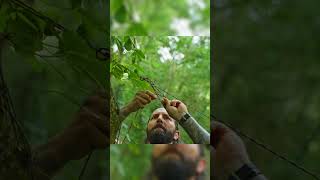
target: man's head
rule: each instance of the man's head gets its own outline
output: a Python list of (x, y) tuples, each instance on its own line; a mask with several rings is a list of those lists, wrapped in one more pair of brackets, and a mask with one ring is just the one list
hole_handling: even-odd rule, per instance
[(165, 109), (166, 108), (158, 108), (153, 112), (149, 121), (148, 120), (147, 130), (146, 128), (147, 134), (147, 141), (152, 144), (169, 144), (177, 142), (180, 136), (178, 129), (178, 123), (171, 117), (169, 115)]
[(194, 144), (176, 144), (172, 145), (164, 144), (158, 144), (154, 145), (152, 155), (152, 175), (159, 180), (188, 180), (193, 179), (197, 180), (201, 178), (204, 173), (206, 164), (204, 158), (204, 148), (202, 145)]

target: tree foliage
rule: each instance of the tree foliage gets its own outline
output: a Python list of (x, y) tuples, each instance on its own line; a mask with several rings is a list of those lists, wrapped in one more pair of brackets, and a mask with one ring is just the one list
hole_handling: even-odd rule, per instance
[[(106, 61), (96, 58), (96, 50), (100, 48), (108, 48), (110, 43), (108, 37), (109, 32), (107, 11), (108, 7), (105, 1), (100, 1), (47, 0), (21, 1), (15, 0), (11, 1), (1, 1), (0, 12), (0, 32), (6, 35), (8, 45), (3, 54), (4, 76), (7, 82), (17, 116), (16, 120), (23, 124), (25, 134), (33, 147), (45, 143), (53, 136), (62, 130), (70, 121), (85, 99), (97, 89), (105, 89), (107, 83), (106, 78), (107, 66)], [(108, 177), (105, 172), (107, 161), (104, 161), (106, 152), (98, 152), (91, 158), (96, 160), (96, 164), (90, 164), (87, 174), (93, 179), (98, 179)], [(73, 179), (79, 175), (83, 162), (70, 162), (56, 177), (56, 179)]]
[[(286, 156), (313, 171), (319, 172), (320, 146), (319, 100), (320, 96), (319, 91), (319, 36), (318, 31), (320, 27), (318, 21), (318, 1), (311, 0), (307, 1), (291, 1), (287, 0), (271, 1), (218, 1), (215, 2), (215, 14), (214, 21), (216, 25), (214, 36), (215, 58), (214, 66), (215, 102), (215, 113), (218, 118), (229, 122), (246, 133), (270, 146), (276, 151)], [(313, 179), (300, 171), (250, 143), (247, 143), (248, 150), (252, 159), (269, 179)]]
[[(126, 36), (122, 37), (116, 36), (112, 38), (112, 47), (111, 78), (112, 88), (119, 107), (123, 107), (132, 100), (136, 92), (143, 90), (149, 90), (154, 92), (153, 88), (139, 77), (146, 77), (153, 81), (161, 89), (163, 94), (172, 100), (176, 98), (187, 104), (189, 110), (202, 126), (209, 131), (210, 93), (210, 67), (207, 65), (210, 64), (210, 54), (209, 50), (210, 42), (209, 37), (202, 37), (198, 36), (192, 37), (165, 36), (157, 37), (152, 37), (148, 36), (142, 37)], [(117, 129), (118, 136), (117, 143), (144, 143), (146, 136), (146, 128), (147, 122), (153, 110), (161, 106), (160, 100), (156, 100), (143, 109), (130, 115), (121, 125), (121, 130)], [(185, 132), (180, 128), (182, 132), (182, 140), (188, 143), (193, 143)]]
[(153, 35), (157, 36), (166, 35), (181, 35), (179, 36), (188, 35), (209, 35), (210, 15), (210, 0), (177, 0), (173, 1), (165, 0), (159, 1), (137, 0), (115, 0), (111, 2), (111, 30), (112, 35), (138, 35), (136, 36)]

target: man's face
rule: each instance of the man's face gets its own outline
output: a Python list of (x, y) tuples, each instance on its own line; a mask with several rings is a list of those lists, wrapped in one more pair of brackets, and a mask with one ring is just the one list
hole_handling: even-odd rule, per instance
[(174, 140), (178, 140), (179, 136), (179, 131), (176, 130), (175, 120), (168, 115), (167, 111), (163, 108), (157, 108), (152, 114), (150, 121), (148, 122), (147, 131), (147, 137), (148, 141), (152, 144), (168, 144), (174, 141)]
[(195, 144), (176, 144), (172, 145), (162, 144), (154, 145), (152, 156), (152, 174), (160, 180), (166, 179), (167, 180), (175, 179), (176, 180), (181, 180), (198, 179), (199, 175), (203, 173), (205, 169), (205, 162), (200, 156), (200, 152), (199, 145)]

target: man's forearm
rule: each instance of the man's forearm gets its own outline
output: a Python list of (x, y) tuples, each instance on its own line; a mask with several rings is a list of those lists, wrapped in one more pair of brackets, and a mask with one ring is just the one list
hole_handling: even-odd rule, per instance
[(126, 107), (121, 108), (119, 112), (119, 117), (121, 122), (122, 121), (128, 117), (131, 113), (130, 107), (129, 109), (128, 106), (124, 106)]
[(68, 160), (67, 159), (64, 155), (61, 145), (59, 144), (57, 140), (59, 135), (58, 136), (51, 139), (48, 143), (37, 148), (35, 150), (34, 160), (37, 168), (36, 168), (38, 172), (42, 172), (39, 174), (45, 177), (50, 178), (60, 169), (65, 165)]
[(186, 121), (182, 122), (180, 122), (180, 124), (185, 130), (193, 141), (193, 143), (202, 144), (210, 144), (210, 134), (194, 119), (191, 115)]

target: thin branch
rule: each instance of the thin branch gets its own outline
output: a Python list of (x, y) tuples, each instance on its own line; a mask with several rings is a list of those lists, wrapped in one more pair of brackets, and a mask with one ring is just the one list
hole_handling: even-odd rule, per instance
[(56, 22), (50, 18), (42, 14), (34, 9), (23, 2), (19, 0), (12, 0), (9, 2), (11, 2), (27, 10), (34, 15), (46, 21), (48, 21), (55, 25), (56, 27), (62, 31), (66, 29), (66, 28)]

